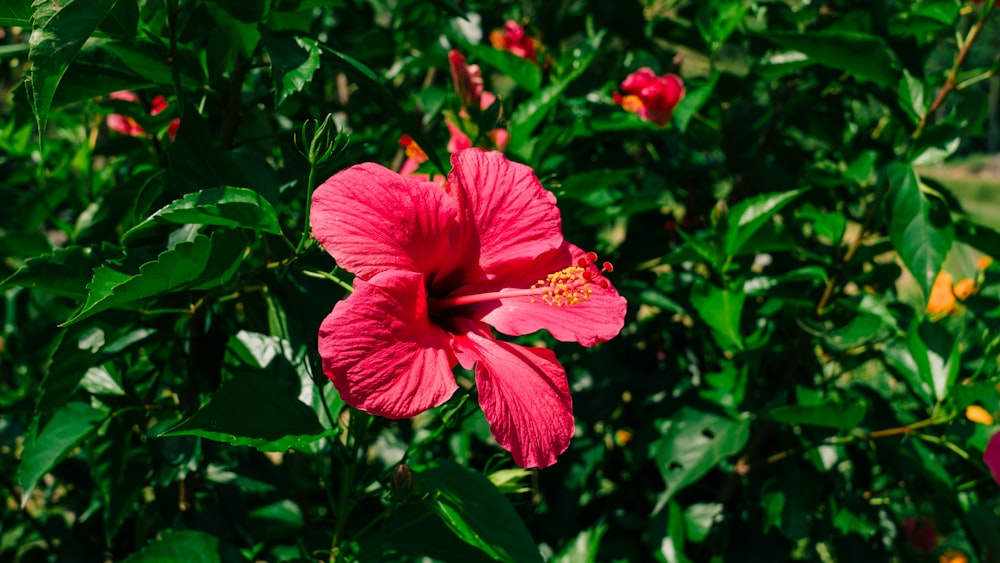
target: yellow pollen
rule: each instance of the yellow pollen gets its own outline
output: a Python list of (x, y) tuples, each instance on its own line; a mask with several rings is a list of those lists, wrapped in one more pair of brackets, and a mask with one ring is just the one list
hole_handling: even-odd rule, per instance
[(541, 298), (548, 306), (560, 307), (577, 304), (589, 299), (593, 292), (591, 280), (585, 275), (587, 271), (584, 267), (572, 266), (548, 275), (545, 280), (539, 280), (530, 289), (544, 289)]
[(638, 113), (644, 106), (642, 99), (635, 95), (627, 95), (622, 98), (621, 105), (623, 109), (632, 113)]

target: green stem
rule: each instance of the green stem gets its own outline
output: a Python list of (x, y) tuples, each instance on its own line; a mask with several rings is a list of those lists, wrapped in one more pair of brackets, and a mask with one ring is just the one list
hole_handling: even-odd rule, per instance
[(304, 275), (321, 279), (332, 281), (349, 292), (353, 292), (353, 287), (332, 273), (303, 269), (301, 270)]
[(307, 182), (307, 190), (304, 211), (304, 222), (302, 234), (298, 244), (295, 249), (296, 256), (301, 253), (310, 237), (311, 233), (310, 215), (311, 209), (311, 199), (315, 184), (316, 163), (312, 147), (310, 147), (309, 162), (309, 172)]
[(169, 60), (171, 68), (171, 76), (178, 107), (178, 113), (183, 119), (185, 107), (185, 102), (182, 94), (177, 47), (177, 20), (181, 10), (180, 0), (166, 0), (169, 34)]
[(464, 420), (475, 411), (471, 409), (462, 413), (462, 416), (456, 418), (457, 413), (462, 412), (470, 396), (468, 392), (460, 397), (460, 398), (455, 406), (441, 415), (441, 424), (426, 438), (408, 448), (403, 458), (402, 463), (411, 457), (417, 452), (426, 444), (432, 443), (447, 430), (451, 429), (454, 425)]
[(960, 68), (973, 44), (979, 36), (994, 6), (994, 1), (990, 0), (985, 5), (977, 21), (969, 32), (964, 41), (960, 43), (958, 52), (944, 84), (927, 110), (921, 117), (918, 125), (911, 138), (916, 139), (921, 136), (930, 118), (941, 106), (949, 93), (955, 89), (957, 76)]
[(341, 477), (339, 496), (337, 500), (337, 511), (335, 528), (329, 556), (329, 563), (334, 563), (339, 553), (341, 541), (346, 523), (355, 505), (351, 492), (355, 484), (359, 454), (358, 447), (362, 440), (367, 429), (369, 419), (367, 413), (351, 408), (345, 447), (346, 457), (344, 461), (345, 465)]

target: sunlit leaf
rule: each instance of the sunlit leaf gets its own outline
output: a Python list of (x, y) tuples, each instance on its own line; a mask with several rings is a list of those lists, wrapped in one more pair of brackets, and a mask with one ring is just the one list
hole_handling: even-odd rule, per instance
[(135, 238), (137, 234), (163, 223), (211, 225), (252, 229), (275, 234), (281, 233), (276, 211), (268, 201), (252, 190), (235, 187), (220, 187), (189, 194), (163, 207), (147, 219), (127, 232), (123, 238), (126, 242)]
[(541, 557), (524, 523), (510, 504), (487, 478), (481, 474), (462, 467), (447, 458), (437, 460), (414, 476), (415, 490), (427, 495), (426, 501), (452, 532), (465, 542), (478, 548), (497, 560), (522, 562), (541, 561)]
[(105, 266), (96, 269), (92, 280), (88, 287), (88, 298), (81, 310), (64, 324), (69, 325), (110, 308), (128, 307), (148, 298), (186, 289), (202, 289), (222, 286), (234, 275), (242, 260), (246, 244), (237, 231), (217, 231), (210, 237), (198, 234), (193, 241), (179, 243), (175, 247), (160, 254), (156, 260), (143, 265), (138, 274), (131, 276)]
[(117, 0), (65, 0), (58, 2), (46, 0), (36, 0), (33, 4), (33, 30), (29, 39), (30, 46), (29, 59), (32, 63), (25, 82), (40, 134), (40, 142), (44, 134), (52, 99), (64, 73), (83, 45), (115, 4)]
[(264, 42), (270, 56), (271, 73), (276, 85), (275, 90), (275, 107), (279, 107), (290, 96), (300, 91), (311, 81), (314, 74), (320, 65), (319, 48), (315, 40), (307, 37), (289, 37), (264, 34)]
[(72, 246), (53, 250), (52, 253), (39, 255), (29, 259), (15, 272), (0, 283), (0, 287), (20, 286), (45, 291), (58, 295), (82, 300), (87, 294), (86, 286), (91, 277), (94, 268), (97, 264), (98, 254), (88, 247)]
[(18, 483), (21, 488), (21, 507), (25, 505), (38, 481), (77, 446), (95, 431), (99, 422), (109, 416), (108, 412), (92, 407), (86, 403), (70, 402), (55, 413), (34, 439), (29, 441), (25, 446), (18, 469)]
[(507, 51), (496, 49), (489, 46), (466, 44), (461, 46), (461, 50), (473, 56), (471, 58), (488, 66), (513, 79), (519, 86), (532, 93), (536, 93), (541, 89), (542, 75), (541, 70), (536, 63)]
[(666, 486), (660, 495), (653, 513), (659, 512), (676, 493), (700, 479), (725, 458), (742, 450), (749, 436), (749, 426), (745, 420), (735, 419), (722, 415), (702, 411), (684, 406), (670, 418), (661, 424), (661, 436), (650, 445), (650, 453), (655, 459)]
[(739, 349), (743, 348), (743, 338), (740, 331), (740, 323), (745, 295), (740, 291), (719, 288), (709, 283), (700, 283), (691, 291), (691, 302), (697, 314), (713, 329), (713, 333), (722, 346)]
[(223, 384), (211, 400), (192, 416), (167, 430), (160, 436), (197, 436), (238, 446), (250, 446), (262, 451), (281, 452), (322, 438), (337, 430), (325, 430), (313, 410), (297, 399), (294, 389), (279, 380), (261, 375), (241, 374)]
[(725, 247), (727, 255), (736, 254), (742, 246), (748, 242), (769, 220), (785, 206), (803, 193), (804, 189), (783, 192), (762, 194), (743, 201), (735, 205), (729, 210), (728, 227), (726, 232)]
[(941, 202), (932, 202), (920, 188), (918, 177), (911, 167), (895, 161), (887, 169), (889, 181), (889, 191), (886, 202), (890, 214), (889, 237), (900, 257), (923, 291), (925, 302), (930, 299), (931, 289), (954, 239), (954, 232), (949, 215)]
[(830, 29), (819, 32), (807, 33), (779, 32), (763, 34), (763, 37), (785, 48), (803, 53), (811, 61), (843, 71), (857, 78), (869, 80), (888, 87), (895, 85), (898, 79), (897, 64), (887, 44), (880, 37), (860, 32), (836, 29)]

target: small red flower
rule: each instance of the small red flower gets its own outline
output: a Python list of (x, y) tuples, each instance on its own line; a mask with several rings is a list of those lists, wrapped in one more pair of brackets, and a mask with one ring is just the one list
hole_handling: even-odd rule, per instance
[(448, 400), (458, 387), (451, 372), (456, 363), (475, 371), (480, 404), (495, 439), (523, 467), (547, 467), (567, 448), (575, 429), (567, 375), (550, 349), (525, 347), (496, 339), (493, 330), (517, 337), (545, 329), (556, 339), (591, 346), (615, 337), (623, 326), (626, 304), (603, 274), (612, 271), (609, 263), (595, 267), (596, 256), (564, 241), (555, 197), (543, 188), (530, 167), (508, 161), (501, 153), (468, 148), (451, 156), (453, 168), (444, 187), (403, 176), (370, 162), (337, 173), (314, 191), (310, 217), (313, 233), (339, 266), (355, 274), (353, 294), (337, 304), (318, 330), (323, 369), (346, 403), (370, 413), (391, 418), (409, 418)]
[(536, 52), (536, 43), (534, 39), (526, 35), (524, 28), (512, 20), (507, 20), (502, 31), (498, 30), (491, 32), (490, 37), (491, 44), (497, 49), (508, 51), (518, 56), (532, 61), (538, 63), (538, 56)]
[[(106, 124), (110, 130), (132, 137), (148, 136), (147, 132), (132, 118), (121, 114), (109, 114), (106, 119)], [(108, 99), (137, 103), (141, 103), (139, 98), (133, 91), (115, 91), (108, 95)], [(156, 116), (170, 105), (162, 95), (158, 95), (152, 101), (149, 111), (150, 116)], [(171, 141), (175, 139), (177, 130), (179, 126), (179, 118), (175, 118), (168, 125), (166, 132)]]
[(621, 105), (623, 109), (637, 115), (642, 119), (662, 126), (670, 122), (675, 108), (685, 94), (682, 78), (674, 74), (669, 74), (659, 77), (649, 67), (643, 67), (628, 76), (621, 84), (621, 89), (626, 95), (615, 94), (615, 103)]

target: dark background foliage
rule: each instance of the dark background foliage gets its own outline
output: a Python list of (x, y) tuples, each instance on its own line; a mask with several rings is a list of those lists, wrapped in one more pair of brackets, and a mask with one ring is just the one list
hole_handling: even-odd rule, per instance
[[(0, 521), (0, 561), (506, 560), (511, 561), (1000, 560), (1000, 494), (981, 457), (997, 413), (998, 273), (985, 258), (1000, 256), (994, 199), (996, 163), (975, 155), (997, 149), (998, 37), (992, 2), (860, 0), (680, 0), (533, 2), (238, 0), (6, 0), (0, 7), (0, 291), (0, 465), (6, 506)], [(380, 420), (346, 408), (317, 366), (316, 330), (351, 281), (308, 236), (306, 203), (313, 187), (335, 171), (365, 160), (400, 167), (403, 133), (447, 164), (445, 116), (459, 111), (446, 57), (453, 47), (479, 66), (502, 107), (470, 112), (475, 129), (507, 128), (507, 157), (530, 165), (559, 200), (566, 238), (614, 262), (613, 281), (631, 305), (622, 335), (593, 349), (556, 343), (542, 333), (522, 340), (552, 346), (570, 375), (578, 433), (555, 467), (523, 471), (494, 443), (471, 390), (472, 374), (456, 371), (463, 388), (448, 404), (411, 420)], [(667, 128), (645, 123), (613, 102), (621, 80), (642, 66), (682, 75), (688, 92)], [(514, 19), (543, 47), (538, 66), (490, 47), (489, 33)], [(108, 114), (131, 117), (146, 133), (130, 137), (107, 129)], [(942, 271), (971, 289), (958, 300), (947, 282), (932, 290)], [(940, 165), (957, 160), (983, 173), (954, 175)], [(136, 92), (138, 103), (109, 97), (121, 89)], [(157, 95), (169, 105), (152, 115)]]

